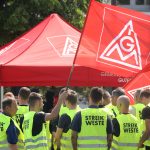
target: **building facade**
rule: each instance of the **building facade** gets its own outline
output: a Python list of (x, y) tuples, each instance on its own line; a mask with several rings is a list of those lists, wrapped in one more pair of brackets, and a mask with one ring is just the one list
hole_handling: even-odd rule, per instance
[(146, 12), (150, 12), (150, 0), (117, 0), (116, 4), (119, 6), (127, 8), (132, 9), (139, 11)]

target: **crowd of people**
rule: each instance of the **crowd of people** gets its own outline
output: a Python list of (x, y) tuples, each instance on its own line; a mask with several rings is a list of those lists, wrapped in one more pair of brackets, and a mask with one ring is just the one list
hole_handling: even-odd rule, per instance
[[(89, 95), (87, 108), (81, 109), (78, 104), (78, 95), (76, 91), (68, 88), (63, 88), (60, 90), (57, 103), (51, 111), (43, 112), (43, 98), (39, 91), (32, 92), (28, 87), (23, 87), (19, 90), (18, 97), (16, 97), (10, 92), (5, 93), (2, 102), (2, 111), (0, 114), (0, 150), (71, 150), (110, 150), (108, 149), (117, 150), (135, 150), (139, 149), (144, 150), (150, 150), (150, 89), (141, 90), (137, 90), (134, 95), (135, 104), (131, 106), (129, 97), (125, 95), (124, 90), (120, 87), (113, 90), (111, 94), (102, 88), (96, 87), (91, 88)], [(48, 93), (47, 98), (48, 100)]]

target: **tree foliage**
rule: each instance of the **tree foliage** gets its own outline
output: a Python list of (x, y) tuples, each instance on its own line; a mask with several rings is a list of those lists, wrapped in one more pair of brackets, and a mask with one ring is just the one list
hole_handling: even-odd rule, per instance
[(63, 17), (66, 20), (79, 29), (81, 29), (85, 18), (89, 2), (89, 0), (27, 0), (0, 0), (0, 46), (5, 44), (31, 28), (44, 19), (44, 18), (52, 13), (56, 13)]

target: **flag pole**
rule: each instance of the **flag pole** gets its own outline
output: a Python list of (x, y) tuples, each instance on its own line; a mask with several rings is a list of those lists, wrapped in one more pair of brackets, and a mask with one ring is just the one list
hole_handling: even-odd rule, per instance
[(92, 3), (93, 2), (96, 0), (90, 0), (90, 2), (87, 13), (86, 18), (84, 24), (83, 29), (81, 33), (81, 34), (78, 45), (77, 50), (75, 54), (75, 55), (72, 67), (71, 68), (69, 76), (67, 81), (67, 85), (66, 86), (68, 90), (68, 86), (69, 87), (72, 76), (74, 69), (75, 65), (75, 61), (78, 53), (80, 42), (81, 44), (81, 41), (84, 31), (85, 28), (84, 28), (87, 21), (87, 19), (90, 9), (90, 7)]
[(2, 103), (4, 91), (4, 87), (2, 85), (0, 88), (1, 97), (0, 98), (0, 109), (2, 109)]

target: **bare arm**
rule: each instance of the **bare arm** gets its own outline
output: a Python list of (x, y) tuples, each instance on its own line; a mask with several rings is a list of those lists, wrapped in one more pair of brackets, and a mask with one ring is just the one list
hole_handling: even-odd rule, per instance
[(9, 149), (12, 150), (18, 150), (18, 148), (16, 144), (9, 144)]
[(111, 148), (112, 140), (113, 137), (112, 134), (108, 134), (107, 137), (108, 149), (109, 150)]
[(77, 144), (78, 132), (72, 130), (71, 140), (72, 142), (73, 150), (77, 150)]
[(55, 143), (58, 145), (60, 145), (60, 140), (62, 136), (63, 130), (62, 128), (57, 128), (57, 130), (55, 134)]
[(138, 145), (139, 148), (141, 148), (144, 142), (149, 138), (150, 138), (150, 119), (146, 119), (145, 122), (146, 130), (145, 130), (143, 135), (142, 136)]
[(59, 95), (58, 101), (56, 105), (52, 111), (51, 113), (46, 113), (45, 120), (45, 121), (52, 120), (58, 116), (62, 102), (63, 101), (66, 99), (67, 95), (67, 91), (64, 91), (63, 93)]

